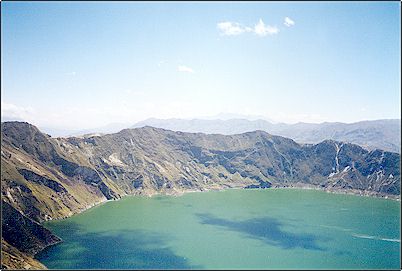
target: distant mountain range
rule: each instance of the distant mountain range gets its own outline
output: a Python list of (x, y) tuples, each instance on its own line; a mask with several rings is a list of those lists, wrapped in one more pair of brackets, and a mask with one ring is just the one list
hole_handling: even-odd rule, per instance
[(299, 143), (318, 143), (324, 140), (329, 139), (357, 144), (369, 150), (380, 149), (400, 153), (401, 149), (401, 119), (391, 119), (364, 121), (353, 123), (327, 122), (318, 124), (310, 123), (298, 123), (294, 124), (276, 123), (272, 123), (266, 120), (230, 119), (194, 119), (190, 120), (182, 119), (161, 119), (151, 118), (134, 124), (131, 128), (135, 128), (149, 126), (176, 131), (198, 133), (231, 135), (260, 130), (272, 134), (290, 138)]

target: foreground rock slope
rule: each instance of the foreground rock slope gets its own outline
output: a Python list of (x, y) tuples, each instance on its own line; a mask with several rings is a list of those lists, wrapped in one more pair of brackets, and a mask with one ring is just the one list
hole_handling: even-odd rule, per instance
[(88, 137), (53, 138), (41, 132), (33, 125), (21, 122), (6, 122), (1, 124), (1, 168), (3, 224), (2, 255), (3, 267), (11, 267), (9, 259), (20, 259), (19, 266), (35, 266), (35, 262), (28, 263), (37, 252), (47, 246), (59, 242), (58, 238), (42, 227), (39, 223), (47, 220), (65, 218), (106, 200), (117, 199), (128, 194), (152, 195), (156, 193), (177, 194), (187, 191), (201, 191), (210, 189), (297, 186), (310, 186), (333, 190), (400, 198), (400, 154), (378, 150), (368, 151), (356, 145), (329, 140), (316, 144), (299, 144), (290, 139), (258, 131), (234, 135), (226, 135), (176, 132), (150, 127), (126, 129), (114, 134)]

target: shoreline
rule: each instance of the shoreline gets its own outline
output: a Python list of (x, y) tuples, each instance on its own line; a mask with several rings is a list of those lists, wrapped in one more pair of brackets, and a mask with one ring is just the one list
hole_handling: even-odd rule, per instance
[[(394, 195), (377, 192), (361, 190), (353, 189), (336, 189), (326, 188), (314, 185), (298, 183), (295, 183), (290, 185), (275, 184), (268, 188), (247, 188), (243, 187), (223, 188), (219, 188), (199, 190), (186, 190), (174, 193), (157, 193), (150, 195), (140, 195), (151, 197), (160, 195), (169, 196), (181, 196), (188, 193), (193, 193), (213, 191), (239, 190), (249, 190), (284, 189), (291, 189), (312, 190), (321, 191), (333, 194), (353, 195), (358, 196), (376, 198), (398, 201), (401, 201), (401, 195)], [(136, 195), (130, 195), (130, 194), (126, 196), (138, 196)]]
[(146, 197), (151, 198), (157, 196), (166, 196), (179, 197), (185, 194), (194, 193), (210, 192), (215, 191), (240, 190), (267, 190), (274, 189), (272, 190), (281, 189), (292, 189), (311, 190), (322, 191), (327, 193), (336, 194), (351, 195), (365, 197), (377, 198), (396, 201), (401, 202), (401, 195), (394, 195), (362, 190), (352, 189), (330, 189), (318, 186), (307, 184), (295, 183), (290, 185), (275, 184), (268, 188), (253, 188), (237, 187), (215, 188), (210, 189), (196, 190), (192, 189), (179, 191), (175, 190), (172, 192), (158, 192), (147, 194), (127, 194), (123, 195), (119, 198), (115, 199), (105, 199), (95, 203), (89, 205), (68, 216), (52, 219), (47, 220), (41, 223), (42, 226), (44, 222), (64, 220), (68, 218), (82, 213), (88, 210), (106, 203), (109, 202), (118, 201), (126, 197)]
[[(307, 184), (295, 183), (290, 185), (276, 184), (273, 185), (269, 188), (251, 188), (247, 189), (243, 187), (222, 188), (218, 188), (198, 190), (185, 190), (179, 191), (175, 190), (169, 193), (163, 192), (158, 192), (147, 194), (126, 194), (117, 199), (105, 199), (95, 203), (89, 205), (68, 216), (60, 218), (46, 220), (40, 224), (45, 227), (44, 223), (51, 221), (56, 221), (63, 220), (82, 213), (88, 210), (106, 203), (114, 201), (118, 201), (126, 197), (146, 197), (151, 198), (157, 196), (168, 196), (179, 197), (191, 193), (196, 193), (216, 191), (241, 190), (262, 190), (271, 189), (275, 190), (280, 189), (289, 189), (312, 190), (320, 191), (333, 194), (338, 194), (351, 195), (365, 197), (379, 198), (383, 199), (396, 201), (400, 202), (400, 195), (395, 195), (383, 194), (383, 193), (352, 189), (345, 189), (335, 190), (313, 185)], [(56, 245), (65, 241), (57, 235), (56, 236), (60, 238), (60, 241), (50, 244), (46, 246), (34, 254), (33, 258), (39, 261), (36, 256), (43, 251), (48, 248)]]
[(68, 216), (52, 219), (47, 220), (41, 223), (42, 226), (44, 222), (64, 220), (68, 218), (82, 213), (88, 210), (106, 203), (109, 202), (118, 201), (126, 197), (146, 197), (151, 198), (157, 196), (166, 196), (179, 197), (185, 194), (194, 193), (210, 192), (215, 191), (238, 190), (250, 190), (291, 189), (312, 190), (321, 191), (333, 194), (353, 195), (357, 196), (377, 198), (398, 201), (401, 201), (401, 195), (394, 195), (368, 191), (353, 189), (331, 189), (325, 188), (318, 186), (306, 184), (295, 183), (291, 185), (276, 184), (268, 188), (254, 188), (234, 187), (218, 188), (198, 190), (191, 189), (187, 190), (177, 191), (166, 193), (167, 192), (157, 192), (149, 194), (126, 194), (116, 199), (105, 199), (95, 203), (89, 205)]
[(322, 187), (319, 186), (296, 183), (296, 185), (284, 186), (286, 185), (278, 185), (271, 188), (278, 189), (299, 189), (312, 190), (323, 191), (328, 193), (335, 194), (352, 195), (364, 197), (368, 197), (384, 199), (397, 201), (401, 201), (401, 195), (394, 195), (377, 192), (371, 191), (352, 189), (334, 189)]

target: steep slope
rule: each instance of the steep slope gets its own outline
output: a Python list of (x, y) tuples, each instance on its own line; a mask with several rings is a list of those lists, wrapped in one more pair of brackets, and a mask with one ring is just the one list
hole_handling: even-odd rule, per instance
[[(191, 190), (201, 191), (211, 189), (236, 188), (254, 188), (259, 187), (308, 185), (338, 191), (352, 191), (356, 193), (396, 197), (400, 197), (400, 154), (377, 150), (368, 151), (356, 145), (329, 140), (316, 144), (301, 145), (288, 138), (274, 136), (262, 131), (256, 131), (233, 135), (226, 135), (176, 132), (150, 127), (123, 130), (115, 134), (88, 137), (52, 138), (28, 123), (6, 122), (1, 125), (2, 137), (1, 148), (1, 175), (3, 208), (9, 211), (3, 212), (4, 221), (12, 221), (12, 217), (19, 214), (32, 223), (67, 217), (108, 199), (117, 199), (127, 194), (138, 194), (151, 195), (157, 193), (176, 194)], [(16, 231), (15, 226), (20, 224), (3, 222), (3, 234), (2, 245), (16, 249), (24, 255), (32, 256), (38, 251), (53, 242), (35, 242), (35, 234), (25, 228), (31, 223), (22, 223), (23, 229)], [(17, 235), (18, 232), (26, 232), (26, 235)], [(28, 251), (25, 244), (31, 246)], [(15, 260), (19, 256), (14, 254)]]
[(2, 204), (2, 238), (10, 245), (18, 248), (22, 252), (32, 256), (47, 246), (55, 244), (61, 241), (61, 239), (54, 235), (48, 230), (36, 222), (23, 215), (9, 204), (3, 201)]
[(330, 123), (328, 122), (319, 124), (309, 123), (286, 124), (282, 123), (274, 124), (264, 120), (230, 119), (226, 120), (214, 119), (216, 120), (196, 119), (189, 120), (181, 119), (158, 119), (152, 118), (136, 123), (132, 128), (138, 128), (146, 126), (150, 126), (177, 131), (188, 132), (199, 132), (211, 134), (223, 134), (230, 135), (258, 130), (262, 130), (272, 134), (290, 138), (300, 143), (318, 143), (324, 140), (329, 139), (357, 144), (369, 150), (380, 149), (400, 153), (401, 143), (400, 133), (401, 133), (401, 120), (385, 120), (363, 121), (349, 124), (345, 123)]
[(1, 247), (1, 257), (2, 261), (1, 265), (1, 269), (10, 269), (14, 270), (19, 269), (27, 269), (42, 270), (46, 268), (45, 266), (38, 261), (34, 259), (30, 256), (20, 251), (14, 247), (10, 245), (2, 238)]
[[(109, 199), (118, 198), (118, 192), (111, 189), (107, 186), (107, 180), (102, 179), (83, 156), (66, 153), (62, 151), (52, 138), (42, 133), (35, 127), (27, 123), (11, 122), (2, 123), (1, 161), (2, 193), (4, 199), (15, 208), (36, 221), (43, 221), (48, 219), (65, 217), (80, 211), (85, 206)], [(41, 211), (44, 205), (47, 209), (46, 212)]]
[[(70, 216), (109, 198), (118, 197), (118, 192), (113, 192), (97, 174), (84, 161), (80, 161), (78, 155), (73, 162), (64, 156), (50, 137), (42, 133), (35, 127), (27, 123), (13, 122), (8, 122), (1, 125), (1, 164), (2, 222), (2, 254), (2, 266), (12, 268), (29, 268), (42, 267), (31, 257), (37, 252), (53, 242), (36, 242), (35, 234), (28, 229), (30, 224), (51, 219), (56, 219)], [(19, 214), (24, 214), (18, 220), (14, 220)], [(22, 236), (22, 229), (29, 230)], [(25, 245), (31, 246), (30, 250), (26, 250)]]
[(270, 183), (274, 185), (283, 185), (295, 183), (303, 183), (327, 187), (336, 187), (362, 190), (373, 192), (398, 195), (400, 178), (399, 165), (400, 158), (398, 154), (378, 150), (368, 151), (356, 145), (329, 140), (313, 145), (301, 145), (289, 139), (259, 131), (233, 135), (212, 135), (176, 132), (149, 127), (137, 129), (127, 129), (115, 134), (82, 138), (52, 138), (43, 134), (33, 126), (25, 123), (2, 123), (2, 193), (6, 201), (29, 217), (39, 221), (71, 215), (86, 206), (108, 199), (115, 199), (127, 194), (177, 193), (190, 189), (200, 190), (213, 188), (236, 187)]
[(56, 139), (57, 143), (67, 149), (76, 148), (86, 157), (100, 174), (116, 183), (128, 193), (143, 193), (147, 194), (157, 192), (173, 193), (191, 189), (201, 190), (216, 187), (242, 187), (261, 184), (265, 186), (269, 183), (278, 186), (295, 183), (304, 183), (331, 188), (356, 189), (365, 191), (398, 195), (400, 178), (398, 154), (376, 150), (370, 152), (356, 145), (328, 140), (315, 145), (300, 145), (292, 140), (258, 131), (229, 136), (197, 134), (177, 132), (149, 127), (138, 129), (127, 129), (115, 134), (85, 138)]
[(2, 262), (2, 269), (44, 269), (45, 267), (36, 260), (33, 259), (34, 255), (45, 247), (55, 244), (62, 240), (38, 223), (27, 217), (18, 211), (5, 201), (1, 201), (2, 213), (2, 250), (1, 254)]

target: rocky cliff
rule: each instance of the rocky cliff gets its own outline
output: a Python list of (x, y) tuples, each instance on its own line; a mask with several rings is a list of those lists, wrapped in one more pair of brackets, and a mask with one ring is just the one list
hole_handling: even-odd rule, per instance
[[(91, 137), (52, 138), (28, 123), (16, 122), (6, 122), (1, 124), (1, 174), (2, 208), (5, 221), (10, 221), (10, 214), (16, 212), (22, 216), (19, 221), (29, 221), (20, 225), (31, 225), (30, 230), (25, 227), (18, 229), (11, 223), (3, 223), (3, 235), (2, 244), (30, 256), (44, 247), (57, 241), (56, 237), (38, 227), (36, 222), (67, 217), (105, 200), (116, 199), (128, 194), (142, 194), (149, 195), (157, 193), (175, 194), (190, 190), (199, 190), (233, 188), (255, 188), (260, 187), (306, 185), (332, 190), (352, 191), (360, 193), (396, 197), (400, 195), (400, 154), (380, 150), (368, 151), (356, 145), (329, 140), (317, 144), (301, 145), (288, 138), (274, 136), (262, 131), (257, 131), (234, 135), (226, 135), (176, 132), (150, 127), (123, 130), (118, 133)], [(8, 249), (10, 256), (14, 250)], [(38, 229), (32, 232), (32, 227)], [(35, 235), (39, 231), (43, 234)]]

